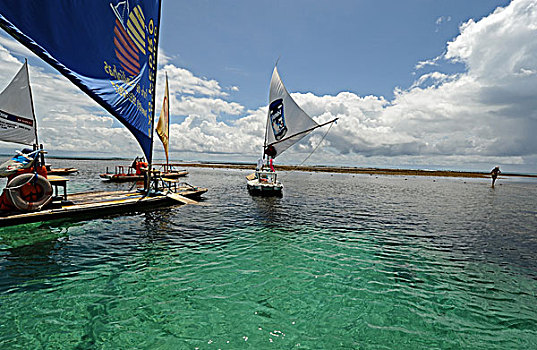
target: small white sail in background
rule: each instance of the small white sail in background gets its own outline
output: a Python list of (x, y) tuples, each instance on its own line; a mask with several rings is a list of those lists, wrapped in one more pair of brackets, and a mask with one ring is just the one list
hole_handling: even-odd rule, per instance
[(279, 75), (275, 66), (270, 85), (269, 102), (269, 109), (265, 137), (265, 150), (271, 146), (274, 148), (268, 155), (274, 158), (315, 129), (320, 126), (299, 107), (287, 91)]
[(32, 145), (37, 143), (36, 124), (31, 93), (27, 63), (26, 61), (12, 81), (0, 94), (0, 141), (12, 142), (21, 144)]

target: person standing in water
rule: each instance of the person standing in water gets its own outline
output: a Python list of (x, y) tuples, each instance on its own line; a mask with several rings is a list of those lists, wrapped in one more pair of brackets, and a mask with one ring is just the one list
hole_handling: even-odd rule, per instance
[(499, 166), (497, 166), (491, 170), (492, 186), (493, 188), (495, 183), (495, 182), (498, 176), (501, 172)]

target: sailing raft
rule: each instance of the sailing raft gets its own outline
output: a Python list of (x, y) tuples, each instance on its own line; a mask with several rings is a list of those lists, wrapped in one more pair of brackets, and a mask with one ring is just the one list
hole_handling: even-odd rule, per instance
[[(100, 178), (107, 182), (136, 182), (145, 180), (148, 164), (142, 157), (137, 157), (130, 166), (115, 166), (115, 172), (110, 172), (107, 166), (106, 173), (100, 174)], [(175, 179), (187, 176), (189, 173), (185, 170), (180, 170), (176, 169), (174, 164), (154, 164), (155, 167), (153, 172), (165, 178)]]
[(49, 165), (46, 165), (48, 175), (68, 175), (73, 174), (78, 172), (78, 169), (76, 168), (53, 168)]
[[(168, 78), (166, 73), (165, 95), (163, 101), (163, 105), (156, 129), (157, 134), (162, 142), (166, 158), (166, 163), (162, 164), (153, 164), (156, 168), (152, 171), (157, 171), (162, 177), (175, 179), (186, 176), (188, 175), (188, 171), (175, 169), (176, 165), (169, 163), (169, 136), (170, 132), (169, 113), (169, 95)], [(143, 157), (136, 157), (130, 167), (116, 166), (114, 174), (107, 168), (105, 173), (99, 175), (103, 180), (109, 182), (121, 182), (140, 181), (144, 180), (148, 168), (148, 164)]]
[[(207, 188), (200, 188), (178, 182), (172, 179), (158, 178), (149, 196), (143, 189), (136, 191), (106, 191), (79, 193), (67, 195), (56, 190), (47, 205), (38, 211), (22, 212), (20, 210), (0, 211), (0, 227), (50, 220), (64, 219), (73, 220), (89, 219), (103, 216), (103, 212), (107, 215), (126, 213), (131, 213), (184, 204), (196, 204), (203, 193), (207, 192)], [(60, 177), (54, 177), (47, 181), (53, 186), (65, 186), (68, 179)], [(38, 192), (42, 191), (39, 183), (35, 185), (29, 183), (27, 187), (33, 187)]]
[(278, 73), (277, 67), (275, 67), (271, 79), (269, 97), (269, 108), (266, 125), (265, 136), (262, 159), (259, 160), (255, 173), (251, 174), (246, 177), (247, 181), (247, 188), (250, 194), (255, 195), (282, 196), (283, 184), (279, 181), (273, 165), (273, 159), (314, 130), (320, 127), (336, 122), (338, 118), (332, 120), (322, 124), (316, 122), (298, 106), (287, 91)]

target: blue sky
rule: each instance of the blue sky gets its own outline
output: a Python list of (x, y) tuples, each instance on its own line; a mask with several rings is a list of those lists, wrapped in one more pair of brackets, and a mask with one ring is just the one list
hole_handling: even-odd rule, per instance
[[(162, 100), (165, 71), (170, 79), (170, 106), (171, 122), (170, 151), (172, 160), (255, 162), (261, 152), (266, 119), (270, 77), (276, 60), (283, 82), (298, 104), (319, 124), (338, 117), (338, 122), (323, 141), (324, 130), (319, 130), (284, 152), (276, 161), (282, 164), (299, 164), (323, 140), (321, 145), (306, 164), (484, 170), (500, 165), (504, 171), (537, 172), (537, 60), (537, 0), (363, 1), (204, 1), (163, 0), (157, 92), (157, 113)], [(131, 135), (118, 122), (61, 76), (5, 34), (0, 33), (0, 83), (0, 89), (15, 75), (25, 57), (29, 57), (31, 78), (40, 134), (50, 154), (57, 155), (139, 156), (140, 149)], [(162, 148), (157, 143), (154, 154), (156, 158), (164, 159)], [(7, 149), (14, 146), (0, 144), (0, 148)]]
[[(491, 0), (470, 1), (466, 0), (435, 1), (431, 0), (381, 1), (344, 0), (324, 1), (295, 0), (291, 1), (215, 1), (211, 0), (193, 1), (174, 1), (163, 1), (160, 48), (173, 57), (174, 62), (198, 75), (217, 80), (223, 86), (237, 86), (241, 89), (231, 95), (233, 99), (249, 108), (255, 108), (267, 102), (268, 84), (274, 63), (280, 57), (279, 68), (288, 89), (299, 92), (313, 92), (318, 95), (333, 94), (343, 91), (351, 91), (361, 95), (374, 95), (392, 98), (394, 87), (408, 88), (415, 79), (415, 67), (418, 62), (436, 57), (446, 50), (446, 43), (457, 36), (459, 26), (470, 19), (479, 19), (491, 13), (496, 7), (508, 5), (509, 1)], [(464, 67), (447, 63), (443, 69), (450, 71)]]

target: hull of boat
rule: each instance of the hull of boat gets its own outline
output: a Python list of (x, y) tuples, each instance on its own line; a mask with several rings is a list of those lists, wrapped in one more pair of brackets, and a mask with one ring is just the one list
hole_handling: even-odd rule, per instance
[[(125, 174), (126, 175), (116, 174), (107, 173), (99, 175), (104, 181), (111, 182), (129, 182), (144, 181), (144, 175), (139, 175), (131, 174), (133, 175)], [(174, 179), (186, 176), (188, 175), (188, 171), (176, 171), (178, 172), (162, 173), (161, 177)]]
[(248, 182), (247, 185), (248, 190), (251, 195), (266, 196), (282, 196), (283, 185), (279, 184), (266, 184), (254, 183)]
[(78, 172), (78, 169), (74, 168), (52, 168), (51, 170), (47, 169), (47, 174), (50, 175), (66, 175)]
[[(140, 192), (120, 191), (115, 191), (111, 192), (92, 192), (73, 194), (69, 194), (69, 201), (54, 203), (48, 208), (37, 212), (19, 213), (15, 212), (7, 213), (0, 213), (0, 227), (3, 227), (42, 221), (55, 220), (80, 220), (94, 218), (99, 218), (115, 214), (141, 212), (159, 208), (180, 205), (177, 201), (162, 194), (147, 196)], [(198, 199), (203, 193), (207, 192), (207, 188), (190, 188), (176, 193), (191, 199)]]

